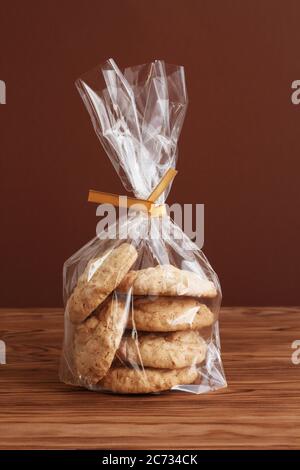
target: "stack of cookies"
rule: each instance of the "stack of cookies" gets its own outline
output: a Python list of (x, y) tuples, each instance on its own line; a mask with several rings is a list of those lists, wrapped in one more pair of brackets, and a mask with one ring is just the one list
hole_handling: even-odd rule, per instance
[(73, 373), (84, 386), (112, 391), (118, 393), (151, 393), (170, 389), (175, 386), (192, 384), (199, 379), (198, 365), (205, 360), (207, 345), (200, 333), (201, 329), (210, 326), (214, 321), (214, 316), (210, 309), (203, 303), (203, 299), (216, 297), (217, 292), (213, 283), (192, 272), (179, 269), (171, 265), (161, 265), (139, 270), (131, 270), (137, 259), (138, 254), (134, 246), (128, 243), (123, 243), (100, 258), (91, 260), (79, 280), (67, 303), (66, 312), (74, 326), (72, 351)]

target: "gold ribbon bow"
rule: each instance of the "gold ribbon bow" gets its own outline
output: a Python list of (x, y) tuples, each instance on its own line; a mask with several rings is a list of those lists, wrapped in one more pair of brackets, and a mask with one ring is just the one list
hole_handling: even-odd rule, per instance
[(152, 216), (161, 216), (166, 214), (166, 209), (165, 204), (157, 205), (154, 203), (165, 190), (176, 175), (177, 171), (171, 167), (165, 174), (158, 184), (152, 192), (147, 200), (131, 197), (123, 198), (116, 194), (109, 193), (92, 190), (89, 190), (88, 201), (100, 204), (111, 204), (117, 207), (130, 207), (134, 205), (139, 205), (138, 210), (143, 210), (147, 212)]

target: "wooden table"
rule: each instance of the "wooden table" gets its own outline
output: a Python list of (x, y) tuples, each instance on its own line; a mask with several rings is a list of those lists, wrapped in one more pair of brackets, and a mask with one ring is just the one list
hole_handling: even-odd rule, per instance
[(205, 395), (194, 395), (177, 392), (153, 396), (118, 396), (94, 393), (66, 386), (58, 381), (57, 373), (63, 330), (63, 311), (58, 309), (0, 310), (0, 339), (7, 343), (7, 365), (0, 365), (0, 448), (5, 449), (77, 448), (136, 449), (182, 448), (187, 449), (300, 448), (300, 366), (292, 363), (291, 358), (293, 341), (300, 340), (300, 308), (271, 308), (223, 308), (221, 316), (221, 330), (224, 366), (229, 385), (227, 389)]

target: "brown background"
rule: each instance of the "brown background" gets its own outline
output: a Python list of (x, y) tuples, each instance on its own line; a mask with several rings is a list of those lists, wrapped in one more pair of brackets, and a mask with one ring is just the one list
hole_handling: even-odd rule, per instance
[(158, 58), (185, 66), (190, 104), (180, 140), (178, 174), (168, 202), (205, 203), (205, 252), (221, 279), (225, 305), (254, 305), (299, 304), (300, 253), (299, 198), (300, 143), (299, 136), (300, 107), (291, 103), (291, 82), (300, 78), (299, 46), (300, 42), (300, 2), (296, 0), (206, 0), (181, 0), (49, 1), (0, 1), (0, 78), (7, 84), (7, 104), (0, 106), (1, 194), (1, 253), (0, 306), (61, 306), (61, 271), (64, 260), (94, 236), (96, 224), (95, 206), (87, 203), (87, 190), (91, 188), (124, 193), (122, 186), (94, 133), (88, 115), (74, 86), (74, 79), (108, 57), (113, 57), (121, 67), (142, 63)]

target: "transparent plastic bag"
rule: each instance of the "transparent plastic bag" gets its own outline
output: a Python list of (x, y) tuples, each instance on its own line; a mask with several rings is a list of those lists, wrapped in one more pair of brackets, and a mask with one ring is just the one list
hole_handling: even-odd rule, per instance
[[(116, 237), (97, 236), (65, 262), (64, 271), (65, 334), (60, 373), (61, 381), (91, 389), (119, 393), (149, 393), (173, 390), (203, 393), (226, 386), (220, 353), (218, 318), (221, 300), (221, 291), (218, 278), (203, 253), (167, 215), (153, 217), (144, 211), (135, 210), (117, 221), (109, 229)], [(126, 189), (133, 192), (136, 198), (147, 199), (169, 168), (175, 167), (177, 156), (177, 144), (187, 105), (187, 99), (183, 67), (166, 64), (162, 61), (129, 68), (122, 73), (111, 59), (78, 80), (76, 84), (91, 117), (95, 130)], [(164, 204), (170, 187), (160, 195), (157, 203)]]

